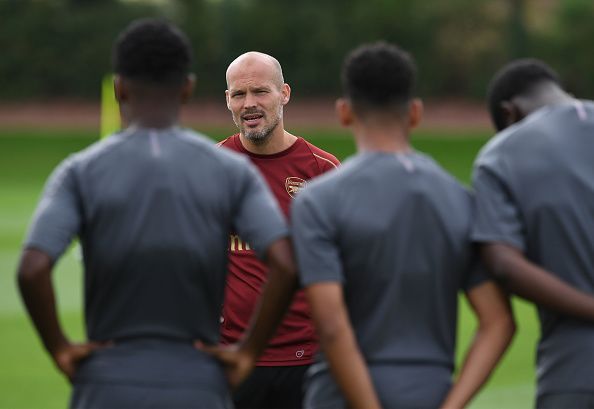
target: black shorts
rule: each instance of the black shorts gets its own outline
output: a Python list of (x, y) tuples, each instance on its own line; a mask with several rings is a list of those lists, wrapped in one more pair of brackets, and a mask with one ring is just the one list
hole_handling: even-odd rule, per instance
[(594, 409), (594, 393), (589, 393), (570, 392), (566, 393), (555, 393), (545, 394), (538, 397), (536, 407), (539, 409), (557, 409), (561, 408), (566, 409)]
[(236, 409), (253, 409), (257, 408), (266, 409), (291, 409), (302, 408), (303, 394), (303, 382), (305, 373), (310, 365), (300, 365), (298, 366), (288, 366), (268, 367), (262, 366), (256, 367), (252, 373), (244, 383), (242, 383), (233, 396)]

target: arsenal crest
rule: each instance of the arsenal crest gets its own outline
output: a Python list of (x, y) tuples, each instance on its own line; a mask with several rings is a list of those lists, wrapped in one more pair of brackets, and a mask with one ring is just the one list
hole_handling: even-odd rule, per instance
[(287, 179), (286, 177), (285, 185), (287, 193), (293, 198), (294, 198), (297, 193), (306, 186), (307, 182), (305, 180), (298, 177), (288, 177)]

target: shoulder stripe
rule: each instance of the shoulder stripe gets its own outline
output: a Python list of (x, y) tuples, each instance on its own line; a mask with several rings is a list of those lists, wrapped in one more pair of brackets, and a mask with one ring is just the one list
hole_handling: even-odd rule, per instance
[(316, 157), (325, 161), (329, 163), (335, 168), (337, 168), (337, 165), (335, 163), (328, 159), (316, 154), (316, 153), (311, 152)]
[(578, 116), (581, 121), (585, 121), (587, 118), (587, 113), (582, 102), (578, 100), (574, 100), (574, 106), (577, 112)]

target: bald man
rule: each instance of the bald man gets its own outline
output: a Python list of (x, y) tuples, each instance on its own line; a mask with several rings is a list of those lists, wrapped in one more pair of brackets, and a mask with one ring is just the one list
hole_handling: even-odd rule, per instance
[[(258, 52), (249, 52), (240, 56), (230, 64), (226, 73), (227, 89), (225, 93), (227, 105), (240, 132), (220, 142), (221, 146), (246, 155), (263, 175), (287, 217), (291, 201), (307, 184), (309, 180), (338, 166), (339, 162), (334, 156), (316, 147), (305, 140), (286, 131), (283, 122), (283, 108), (290, 100), (291, 88), (284, 80), (281, 65), (274, 57)], [(318, 345), (310, 315), (303, 293), (298, 291), (289, 311), (248, 379), (240, 386), (234, 397), (236, 408), (300, 408), (302, 400), (302, 382), (304, 373), (312, 362)], [(229, 271), (222, 317), (222, 341), (226, 344), (237, 343), (248, 326), (249, 320), (267, 280), (267, 269), (257, 258), (250, 244), (236, 234), (230, 236), (229, 251)]]

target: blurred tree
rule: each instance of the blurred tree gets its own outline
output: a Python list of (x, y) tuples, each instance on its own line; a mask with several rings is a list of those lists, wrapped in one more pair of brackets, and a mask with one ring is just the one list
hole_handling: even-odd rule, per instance
[(75, 6), (77, 6), (100, 5), (98, 4), (104, 5), (107, 3), (112, 3), (116, 1), (117, 0), (68, 0), (69, 4)]
[(506, 53), (507, 41), (504, 29), (507, 11), (505, 3), (499, 2), (470, 2), (463, 0), (453, 0), (446, 2), (435, 0), (432, 5), (437, 18), (434, 23), (436, 29), (433, 62), (430, 66), (439, 74), (431, 90), (433, 94), (455, 96), (470, 96), (482, 98), (485, 91), (485, 85), (492, 73), (493, 67), (503, 60)]
[(592, 40), (594, 36), (594, 2), (587, 0), (565, 0), (560, 2), (556, 10), (557, 21), (552, 30), (545, 38), (547, 42), (540, 47), (546, 50), (545, 55), (547, 60), (553, 67), (557, 68), (568, 87), (580, 97), (594, 98), (594, 53), (591, 48)]
[(509, 4), (509, 33), (510, 54), (512, 58), (516, 58), (525, 56), (528, 50), (528, 37), (525, 20), (526, 3), (525, 0), (508, 0)]
[(383, 40), (391, 41), (410, 51), (417, 61), (420, 74), (419, 90), (422, 96), (438, 96), (483, 97), (486, 83), (496, 68), (511, 58), (530, 55), (547, 59), (576, 88), (594, 95), (594, 54), (589, 49), (594, 33), (594, 3), (590, 0), (508, 0), (502, 1), (450, 0), (328, 0), (321, 2), (317, 0), (194, 0), (147, 1), (97, 0), (0, 0), (0, 99), (26, 98), (77, 97), (98, 98), (100, 78), (111, 69), (109, 59), (112, 42), (119, 31), (132, 19), (143, 16), (164, 16), (179, 24), (191, 39), (195, 53), (195, 70), (199, 80), (198, 96), (222, 96), (225, 88), (225, 71), (228, 64), (242, 52), (257, 50), (271, 54), (279, 59), (296, 98), (309, 95), (336, 95), (339, 88), (339, 69), (346, 53), (362, 43)]
[(136, 17), (156, 14), (155, 9), (144, 5), (98, 4), (91, 7), (81, 7), (71, 8), (69, 4), (57, 2), (43, 2), (32, 0), (21, 0), (17, 2), (0, 2), (0, 15), (4, 17), (0, 29), (0, 47), (2, 54), (0, 61), (0, 99), (12, 99), (62, 97), (85, 97), (98, 98), (101, 79), (110, 69), (111, 45), (119, 31), (131, 20)]

